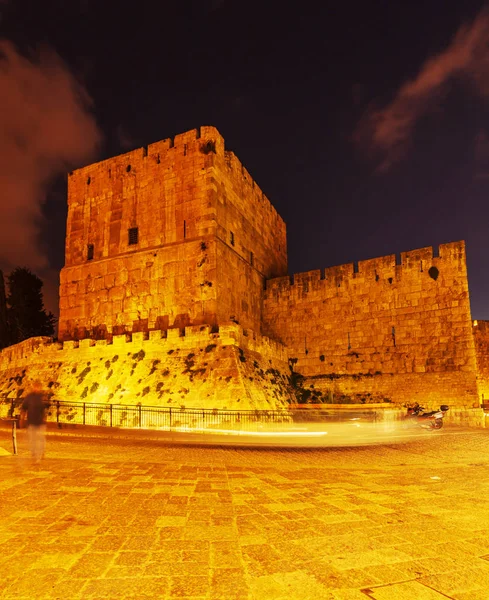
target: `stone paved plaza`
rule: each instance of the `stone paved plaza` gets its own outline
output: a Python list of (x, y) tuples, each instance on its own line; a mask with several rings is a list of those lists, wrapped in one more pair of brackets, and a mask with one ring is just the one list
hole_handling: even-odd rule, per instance
[(33, 466), (27, 452), (25, 432), (19, 432), (19, 455), (12, 456), (8, 429), (0, 429), (0, 599), (93, 599), (126, 598), (254, 600), (489, 600), (489, 431), (449, 428), (398, 444), (349, 448), (299, 449), (272, 449), (184, 446), (162, 440), (95, 438), (54, 433), (48, 436), (46, 458), (40, 466)]

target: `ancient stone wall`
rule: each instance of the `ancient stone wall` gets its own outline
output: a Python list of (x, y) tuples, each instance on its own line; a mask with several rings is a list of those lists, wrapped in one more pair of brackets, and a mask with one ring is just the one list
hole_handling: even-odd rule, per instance
[(188, 324), (216, 323), (216, 243), (212, 238), (191, 241), (185, 244), (176, 244), (93, 262), (87, 262), (61, 271), (60, 317), (59, 334), (60, 339), (82, 339), (88, 336), (103, 338), (112, 333), (117, 334), (126, 331), (138, 331), (174, 327), (183, 327)]
[(464, 243), (442, 244), (436, 257), (430, 247), (402, 253), (398, 264), (394, 255), (296, 275), (267, 281), (264, 302), (264, 334), (285, 344), (298, 372), (324, 393), (384, 396), (396, 402), (421, 401), (425, 404), (435, 404), (445, 401), (470, 406), (478, 401), (475, 350), (470, 312)]
[(209, 326), (195, 326), (165, 331), (140, 332), (127, 335), (114, 336), (111, 343), (86, 339), (76, 342), (52, 343), (50, 338), (35, 338), (0, 351), (0, 398), (16, 398), (24, 395), (37, 378), (52, 394), (52, 399), (77, 402), (147, 405), (170, 407), (249, 410), (287, 407), (294, 391), (290, 389), (286, 349), (277, 343), (232, 324), (221, 327), (219, 333), (212, 333)]
[(261, 301), (264, 278), (284, 274), (287, 270), (285, 224), (233, 154), (224, 150), (224, 140), (213, 127), (204, 127), (174, 137), (70, 173), (68, 181), (68, 211), (65, 266), (61, 273), (59, 334), (61, 339), (81, 339), (88, 336), (103, 337), (109, 334), (206, 323), (213, 324), (234, 320), (246, 327), (260, 331)]
[[(445, 402), (468, 408), (478, 403), (480, 394), (489, 394), (488, 336), (484, 327), (475, 328), (476, 343), (471, 321), (464, 244), (460, 242), (401, 253), (399, 260), (393, 255), (287, 277), (286, 228), (284, 222), (234, 154), (225, 149), (224, 140), (214, 127), (203, 127), (76, 171), (69, 176), (69, 203), (65, 266), (61, 273), (59, 339), (86, 341), (74, 351), (104, 357), (123, 332), (133, 333), (133, 340), (143, 340), (153, 360), (160, 360), (161, 345), (178, 338), (187, 350), (196, 344), (180, 340), (181, 331), (195, 332), (190, 326), (212, 325), (212, 331), (231, 322), (274, 340), (287, 355), (302, 400), (347, 399), (368, 402), (388, 400), (400, 403), (416, 400), (427, 406)], [(249, 382), (239, 388), (248, 394), (256, 378), (241, 359), (255, 333), (226, 348), (226, 361)], [(200, 387), (194, 378), (188, 388), (191, 399), (207, 407), (216, 394), (209, 388), (225, 362), (215, 363)], [(72, 385), (68, 371), (55, 381), (67, 381), (66, 393), (84, 394), (86, 390)], [(185, 370), (185, 361), (176, 364), (177, 348), (172, 348), (172, 368)], [(253, 394), (267, 402), (262, 381)], [(255, 350), (258, 365), (263, 345), (261, 341)], [(198, 361), (196, 352), (189, 350), (192, 364)], [(157, 377), (148, 362), (148, 378)], [(291, 374), (281, 367), (284, 378)]]
[(489, 321), (477, 320), (473, 322), (473, 331), (475, 343), (477, 362), (477, 375), (479, 394), (482, 403), (489, 404)]
[(286, 229), (285, 224), (266, 197), (234, 154), (227, 151), (222, 155), (217, 155), (215, 165), (213, 185), (216, 197), (217, 215), (217, 268), (218, 322), (225, 322), (229, 320), (238, 320), (243, 326), (259, 332), (261, 328), (264, 279), (287, 274)]
[(224, 244), (255, 270), (267, 278), (281, 277), (287, 273), (287, 254), (286, 227), (283, 220), (233, 152), (225, 151), (223, 155), (216, 155), (213, 184), (217, 200), (217, 235)]

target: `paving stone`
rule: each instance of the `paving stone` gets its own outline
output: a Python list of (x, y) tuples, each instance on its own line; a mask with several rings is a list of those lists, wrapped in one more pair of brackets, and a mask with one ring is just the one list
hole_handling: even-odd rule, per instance
[(373, 600), (393, 600), (394, 598), (397, 600), (446, 600), (447, 596), (444, 595), (431, 588), (425, 586), (417, 582), (412, 581), (410, 582), (399, 583), (370, 590), (364, 590), (367, 596)]
[[(42, 600), (135, 598), (229, 600), (374, 600), (422, 599), (488, 600), (489, 567), (489, 433), (476, 431), (456, 432), (390, 447), (301, 450), (208, 448), (78, 437), (48, 436), (49, 456), (38, 470), (32, 468), (27, 458), (27, 448), (20, 444), (20, 454), (0, 457), (0, 554), (3, 574), (0, 598)], [(10, 442), (0, 428), (0, 447)], [(434, 463), (441, 480), (430, 480)]]
[(172, 596), (180, 597), (195, 596), (206, 596), (209, 589), (209, 585), (208, 576), (178, 576), (171, 579), (171, 588), (170, 592)]

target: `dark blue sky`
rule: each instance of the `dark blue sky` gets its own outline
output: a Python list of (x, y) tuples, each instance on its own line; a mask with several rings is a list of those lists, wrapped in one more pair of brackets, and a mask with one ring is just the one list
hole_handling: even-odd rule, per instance
[[(483, 13), (484, 3), (475, 1), (427, 0), (423, 3), (369, 2), (274, 2), (248, 0), (142, 1), (127, 4), (110, 0), (15, 0), (5, 5), (0, 23), (0, 36), (14, 42), (22, 53), (44, 44), (56, 50), (93, 99), (93, 111), (104, 139), (97, 160), (203, 125), (215, 125), (288, 224), (290, 272), (299, 272), (462, 239), (466, 239), (473, 318), (489, 318), (489, 203), (489, 67), (486, 75), (484, 42), (489, 35)], [(52, 268), (62, 267), (66, 211), (64, 180), (58, 177), (48, 187), (43, 232)], [(371, 131), (378, 118), (391, 119), (404, 127), (401, 139), (391, 143), (390, 131), (379, 141)], [(438, 60), (444, 71), (438, 82), (438, 67), (425, 66), (428, 59)], [(456, 43), (453, 38), (465, 22), (469, 32)], [(403, 95), (400, 90), (409, 80), (417, 84)], [(359, 131), (366, 133), (362, 144), (356, 143)], [(388, 168), (380, 173), (378, 167), (387, 160)], [(449, 66), (461, 58), (457, 69)]]

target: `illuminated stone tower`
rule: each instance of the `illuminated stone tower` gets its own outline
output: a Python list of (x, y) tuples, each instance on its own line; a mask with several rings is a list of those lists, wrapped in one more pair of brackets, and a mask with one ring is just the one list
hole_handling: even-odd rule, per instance
[(60, 339), (81, 339), (87, 337), (104, 337), (110, 334), (206, 324), (214, 325), (235, 321), (245, 328), (261, 331), (264, 279), (287, 275), (286, 230), (284, 222), (233, 153), (225, 150), (223, 138), (214, 127), (202, 127), (177, 136), (80, 169), (71, 173), (68, 180), (68, 210), (65, 265), (61, 272), (59, 334)]

